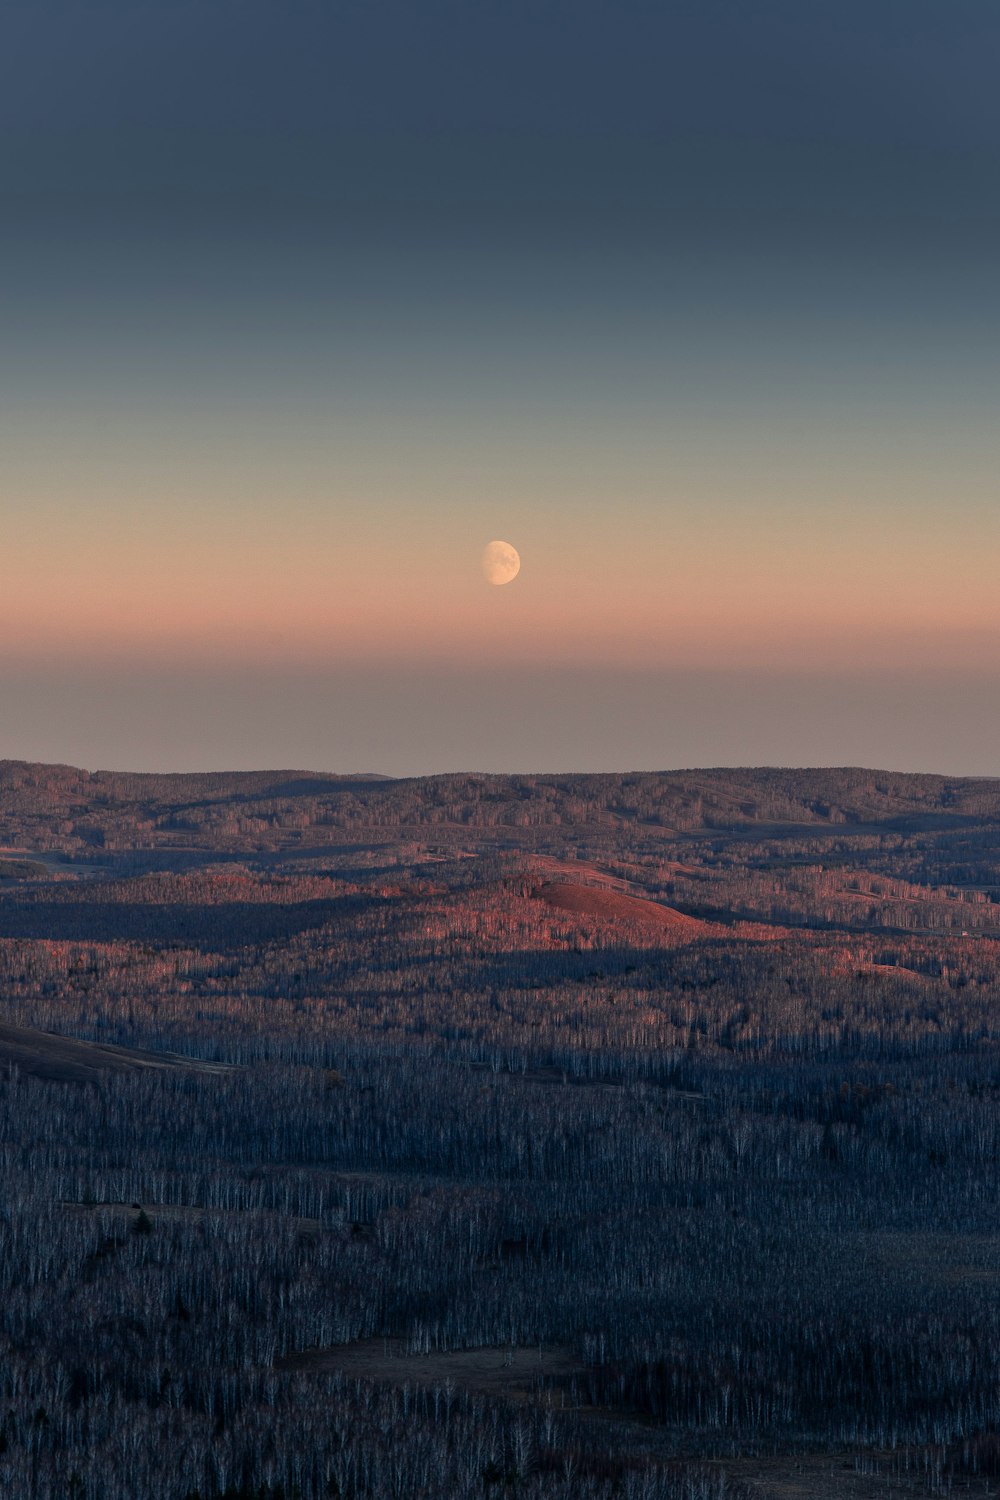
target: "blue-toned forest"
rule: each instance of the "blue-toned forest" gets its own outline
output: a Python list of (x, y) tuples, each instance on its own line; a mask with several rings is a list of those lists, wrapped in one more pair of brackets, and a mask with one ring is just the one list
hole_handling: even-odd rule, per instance
[(447, 777), (407, 781), (305, 775), (125, 776), (4, 762), (0, 771), (0, 1493), (48, 1500), (217, 1499), (575, 1500), (996, 1494), (1000, 1478), (1000, 783), (858, 771), (719, 771), (627, 776)]

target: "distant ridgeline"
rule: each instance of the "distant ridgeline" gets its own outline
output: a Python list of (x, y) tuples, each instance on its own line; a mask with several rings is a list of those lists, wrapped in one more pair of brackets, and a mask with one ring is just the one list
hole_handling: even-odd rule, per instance
[(85, 771), (69, 767), (0, 761), (0, 844), (75, 851), (162, 847), (241, 849), (281, 848), (296, 842), (336, 843), (344, 833), (362, 830), (421, 828), (492, 830), (623, 826), (635, 834), (685, 833), (774, 824), (825, 827), (843, 825), (954, 826), (963, 821), (1000, 819), (1000, 780), (907, 774), (861, 769), (717, 769), (646, 773), (575, 775), (499, 775), (459, 774), (403, 779), (364, 775), (342, 776), (293, 771), (160, 775)]

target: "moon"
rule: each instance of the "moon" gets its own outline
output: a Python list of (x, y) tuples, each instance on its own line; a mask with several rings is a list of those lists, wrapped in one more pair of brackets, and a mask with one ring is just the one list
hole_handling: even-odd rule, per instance
[(520, 571), (521, 560), (517, 550), (507, 542), (493, 539), (485, 548), (481, 559), (483, 574), (489, 583), (495, 585), (503, 585), (512, 581)]

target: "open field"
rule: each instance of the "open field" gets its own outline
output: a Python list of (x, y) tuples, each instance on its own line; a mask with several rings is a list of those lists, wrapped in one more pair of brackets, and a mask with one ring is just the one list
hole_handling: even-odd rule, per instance
[[(777, 1457), (732, 1460), (718, 1466), (732, 1485), (745, 1486), (749, 1500), (887, 1500), (928, 1494), (928, 1478), (918, 1463), (909, 1474), (896, 1474), (890, 1455), (883, 1455), (884, 1472), (859, 1472), (854, 1455), (804, 1455), (795, 1458)], [(995, 1480), (971, 1479), (952, 1488), (951, 1494), (974, 1500), (986, 1500), (1000, 1493)]]
[(525, 1399), (579, 1372), (584, 1368), (571, 1349), (523, 1349), (479, 1348), (470, 1350), (411, 1352), (402, 1340), (371, 1339), (337, 1347), (305, 1351), (284, 1357), (279, 1366), (285, 1370), (326, 1372), (402, 1385), (408, 1383), (428, 1388), (447, 1387), (512, 1399)]
[[(183, 1224), (200, 1223), (234, 1214), (246, 1214), (249, 1210), (228, 1210), (223, 1208), (181, 1204), (96, 1202), (92, 1203), (64, 1202), (59, 1206), (65, 1213), (94, 1219), (110, 1225), (122, 1224), (135, 1232), (141, 1214), (145, 1223), (153, 1230), (160, 1224)], [(259, 1217), (264, 1221), (261, 1227), (267, 1228), (269, 1216), (272, 1225), (278, 1222), (300, 1235), (315, 1236), (323, 1231), (319, 1219), (272, 1215)]]
[(588, 917), (594, 917), (618, 924), (649, 924), (658, 930), (664, 938), (690, 942), (719, 933), (717, 928), (658, 903), (604, 888), (591, 887), (567, 881), (547, 881), (538, 888), (537, 895), (547, 906)]

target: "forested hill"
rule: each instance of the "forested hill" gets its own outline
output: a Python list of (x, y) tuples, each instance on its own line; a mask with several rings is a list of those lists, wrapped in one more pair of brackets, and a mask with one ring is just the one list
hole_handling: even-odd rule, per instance
[(524, 830), (594, 825), (679, 833), (777, 825), (830, 827), (866, 825), (929, 826), (1000, 819), (1000, 780), (907, 774), (864, 769), (718, 769), (622, 774), (558, 775), (455, 774), (407, 779), (284, 771), (161, 775), (79, 770), (66, 766), (0, 761), (0, 846), (66, 850), (193, 847), (225, 849), (281, 848), (295, 842), (334, 843), (359, 831), (416, 827)]
[(47, 1500), (397, 1500), (737, 1500), (795, 1494), (815, 1500), (987, 1499), (1000, 1479), (1000, 1233), (1000, 783), (852, 770), (721, 770), (609, 776), (445, 776), (407, 781), (289, 771), (195, 776), (127, 775), (0, 763), (0, 1495)]

